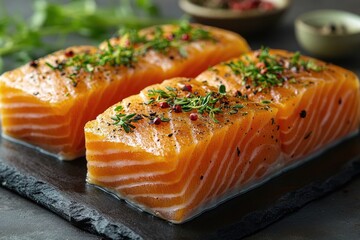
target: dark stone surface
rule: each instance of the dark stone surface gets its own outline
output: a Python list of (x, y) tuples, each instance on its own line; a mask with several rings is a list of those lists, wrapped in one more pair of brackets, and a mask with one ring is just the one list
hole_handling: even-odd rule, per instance
[[(104, 236), (119, 238), (172, 239), (207, 239), (230, 238), (237, 239), (267, 226), (277, 220), (283, 219), (247, 238), (251, 240), (264, 239), (270, 240), (289, 239), (358, 239), (360, 235), (360, 181), (359, 177), (344, 188), (320, 200), (311, 203), (289, 216), (288, 213), (295, 211), (305, 204), (341, 186), (359, 172), (359, 163), (354, 159), (359, 159), (360, 143), (359, 136), (344, 145), (340, 145), (321, 157), (304, 165), (299, 168), (271, 181), (262, 187), (230, 201), (184, 225), (173, 225), (133, 209), (123, 202), (116, 199), (91, 186), (85, 185), (85, 161), (66, 163), (60, 162), (27, 148), (0, 139), (0, 184), (35, 202), (36, 205), (0, 187), (0, 239), (96, 239), (101, 238), (79, 230), (79, 228)], [(341, 9), (360, 13), (360, 4), (359, 0), (321, 0), (317, 1), (303, 0), (294, 0), (292, 6), (280, 26), (266, 35), (248, 38), (251, 48), (258, 48), (263, 45), (291, 50), (301, 50), (295, 39), (293, 21), (300, 14), (314, 9), (329, 8)], [(350, 69), (360, 75), (360, 55), (355, 48), (353, 57), (330, 61)], [(174, 0), (168, 1), (156, 0), (162, 7), (166, 15), (177, 17), (182, 16)], [(11, 12), (28, 13), (27, 1), (13, 0), (5, 3), (11, 5)], [(51, 211), (62, 217), (65, 221), (49, 211)]]
[(62, 162), (40, 153), (33, 149), (10, 142), (4, 139), (0, 139), (0, 181), (1, 185), (31, 200), (57, 214), (79, 228), (104, 237), (116, 239), (237, 239), (253, 233), (265, 227), (308, 203), (341, 186), (360, 172), (360, 134), (328, 150), (318, 157), (271, 180), (265, 184), (247, 193), (237, 197), (217, 207), (182, 225), (174, 225), (134, 209), (129, 205), (98, 189), (85, 183), (86, 163), (84, 159), (73, 162)]
[(30, 239), (45, 240), (51, 239), (54, 240), (66, 239), (89, 240), (99, 239), (100, 237), (93, 235), (71, 225), (64, 219), (58, 217), (54, 214), (50, 214), (49, 210), (41, 207), (35, 203), (33, 203), (26, 199), (20, 197), (14, 193), (9, 191), (4, 188), (0, 188), (0, 240), (26, 240)]

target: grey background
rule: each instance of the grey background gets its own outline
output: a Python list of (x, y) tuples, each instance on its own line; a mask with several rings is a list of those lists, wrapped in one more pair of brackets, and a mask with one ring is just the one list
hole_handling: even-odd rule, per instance
[[(360, 176), (347, 185), (335, 192), (323, 198), (309, 204), (303, 208), (261, 231), (247, 238), (249, 240), (266, 239), (264, 240), (291, 239), (301, 240), (306, 239), (360, 239)], [(83, 232), (49, 211), (3, 188), (0, 188), (0, 240), (7, 239), (101, 239), (99, 237)], [(305, 12), (316, 9), (341, 9), (360, 14), (360, 0), (320, 0), (316, 1), (306, 0), (294, 0), (292, 6), (279, 27), (275, 29), (268, 35), (257, 38), (247, 38), (252, 48), (259, 48), (262, 44), (274, 48), (282, 48), (290, 50), (302, 50), (296, 41), (294, 34), (293, 23), (296, 17)], [(177, 5), (177, 0), (155, 0), (161, 7), (165, 16), (174, 17), (180, 17), (182, 14)], [(5, 0), (5, 4), (9, 7), (10, 11), (22, 15), (29, 15), (31, 1), (11, 0)], [(332, 61), (335, 63), (350, 69), (360, 75), (360, 55), (354, 49), (354, 55), (346, 59)]]

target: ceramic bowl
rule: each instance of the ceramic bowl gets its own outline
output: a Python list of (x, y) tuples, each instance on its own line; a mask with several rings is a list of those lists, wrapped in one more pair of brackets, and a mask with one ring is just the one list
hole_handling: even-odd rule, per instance
[(357, 52), (360, 47), (360, 16), (348, 12), (336, 10), (319, 10), (303, 14), (295, 20), (295, 31), (296, 37), (300, 45), (308, 52), (316, 56), (326, 58), (334, 58), (348, 56)]
[(195, 0), (179, 0), (179, 5), (181, 9), (192, 17), (196, 22), (208, 25), (210, 25), (231, 30), (246, 35), (260, 33), (266, 30), (270, 30), (278, 22), (289, 7), (291, 2), (290, 0), (266, 0), (269, 2), (274, 3), (275, 9), (266, 11), (257, 9), (253, 10), (242, 11), (227, 9), (205, 7), (197, 4)]

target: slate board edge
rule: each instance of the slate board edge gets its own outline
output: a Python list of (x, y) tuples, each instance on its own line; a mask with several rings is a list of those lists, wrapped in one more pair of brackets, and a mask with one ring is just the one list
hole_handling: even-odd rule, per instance
[[(84, 205), (70, 200), (55, 187), (34, 177), (22, 173), (15, 168), (11, 167), (0, 161), (0, 178), (1, 186), (13, 191), (26, 198), (31, 200), (57, 214), (75, 226), (88, 232), (112, 239), (142, 239), (142, 237), (125, 225), (112, 222), (103, 216), (99, 212)], [(337, 189), (345, 184), (360, 173), (360, 163), (357, 159), (349, 163), (343, 170), (324, 181), (314, 182), (302, 188), (284, 195), (269, 208), (253, 212), (243, 217), (241, 221), (223, 230), (218, 236), (228, 239), (236, 237), (241, 238), (252, 234), (266, 227), (289, 214), (299, 209), (305, 205)], [(240, 223), (243, 231), (240, 233), (235, 230)]]
[[(239, 237), (242, 238), (250, 235), (263, 229), (291, 213), (296, 211), (308, 204), (337, 190), (349, 182), (358, 175), (360, 174), (360, 162), (357, 158), (356, 160), (350, 161), (342, 170), (330, 177), (322, 181), (315, 181), (297, 190), (285, 194), (281, 197), (270, 207), (266, 209), (253, 212), (245, 216), (237, 225), (241, 224), (243, 231)], [(229, 228), (229, 236), (234, 236), (230, 230), (235, 228)]]
[(104, 237), (112, 239), (141, 239), (143, 238), (123, 224), (116, 223), (116, 224), (103, 217), (99, 212), (84, 205), (70, 200), (55, 187), (48, 183), (39, 180), (34, 177), (22, 173), (16, 169), (0, 162), (0, 180), (1, 186), (13, 191), (26, 198), (33, 201), (37, 204), (42, 206), (58, 215), (75, 226), (91, 233)]

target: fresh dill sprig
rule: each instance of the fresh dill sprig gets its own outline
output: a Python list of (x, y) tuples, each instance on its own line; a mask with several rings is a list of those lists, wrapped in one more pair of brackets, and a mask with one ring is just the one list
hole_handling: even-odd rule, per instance
[(258, 61), (254, 61), (247, 57), (243, 60), (232, 61), (225, 63), (232, 71), (236, 75), (242, 76), (242, 84), (245, 85), (251, 84), (252, 86), (256, 88), (260, 91), (263, 89), (275, 86), (282, 86), (284, 82), (291, 78), (284, 75), (285, 71), (291, 70), (293, 72), (297, 72), (301, 70), (310, 71), (320, 71), (324, 69), (323, 67), (319, 66), (313, 61), (306, 61), (302, 59), (299, 52), (294, 53), (289, 59), (279, 58), (269, 53), (269, 48), (262, 47), (259, 51), (255, 52), (255, 56)]
[(131, 44), (137, 44), (139, 49), (135, 49), (139, 55), (143, 54), (150, 50), (153, 50), (164, 54), (168, 53), (170, 49), (177, 49), (179, 53), (182, 57), (187, 57), (187, 53), (184, 47), (190, 42), (196, 41), (207, 40), (215, 41), (215, 39), (210, 32), (204, 29), (197, 27), (192, 26), (189, 22), (185, 21), (179, 24), (177, 29), (171, 32), (165, 32), (163, 28), (159, 26), (155, 27), (153, 32), (150, 37), (143, 36), (139, 31), (132, 29), (128, 30), (124, 30), (119, 34), (122, 36), (126, 36)]
[(229, 66), (236, 75), (242, 75), (242, 81), (243, 85), (248, 84), (249, 80), (254, 87), (267, 88), (273, 86), (281, 86), (286, 79), (280, 75), (284, 72), (284, 68), (273, 56), (269, 54), (269, 48), (262, 48), (258, 55), (259, 62), (255, 62), (250, 60), (246, 64), (243, 60), (233, 61), (225, 64)]
[(89, 53), (84, 53), (76, 54), (57, 64), (56, 66), (49, 63), (45, 63), (52, 69), (61, 71), (68, 67), (74, 67), (75, 71), (78, 72), (83, 69), (87, 72), (93, 72), (96, 67), (105, 65), (116, 66), (123, 66), (130, 67), (137, 61), (137, 57), (141, 56), (151, 49), (159, 52), (165, 54), (172, 48), (177, 49), (182, 57), (186, 57), (187, 55), (185, 48), (186, 44), (192, 41), (203, 40), (207, 40), (211, 38), (211, 34), (206, 30), (197, 28), (188, 23), (182, 23), (176, 30), (171, 33), (165, 33), (162, 27), (156, 26), (152, 37), (148, 38), (142, 35), (136, 30), (131, 30), (128, 32), (123, 32), (124, 36), (127, 36), (129, 42), (126, 46), (118, 45), (113, 45), (107, 40), (107, 48), (104, 50), (99, 50), (98, 53), (93, 54)]
[(301, 55), (300, 52), (296, 52), (291, 58), (290, 61), (291, 67), (295, 67), (297, 70), (301, 68), (302, 68), (307, 71), (311, 70), (314, 71), (318, 72), (324, 70), (324, 68), (323, 67), (318, 65), (313, 61), (311, 60), (307, 61), (300, 59)]
[[(110, 118), (114, 121), (113, 125), (116, 125), (122, 127), (126, 133), (132, 132), (135, 127), (132, 123), (140, 120), (144, 118), (140, 115), (135, 114), (137, 113), (126, 114), (122, 113), (118, 113), (113, 117)], [(115, 108), (116, 113), (117, 112), (121, 112), (123, 109), (123, 107), (121, 105)]]
[(213, 121), (217, 123), (220, 122), (216, 119), (216, 115), (222, 113), (225, 108), (230, 108), (229, 114), (235, 114), (240, 109), (245, 106), (239, 104), (232, 106), (228, 106), (228, 102), (226, 100), (226, 90), (225, 85), (220, 85), (218, 92), (208, 92), (205, 96), (201, 96), (192, 94), (182, 97), (178, 95), (175, 89), (171, 88), (167, 88), (167, 90), (156, 89), (152, 89), (148, 91), (148, 97), (150, 97), (150, 102), (146, 103), (149, 104), (166, 102), (170, 108), (171, 108), (176, 112), (184, 111), (185, 112), (195, 111), (200, 114), (208, 114)]

